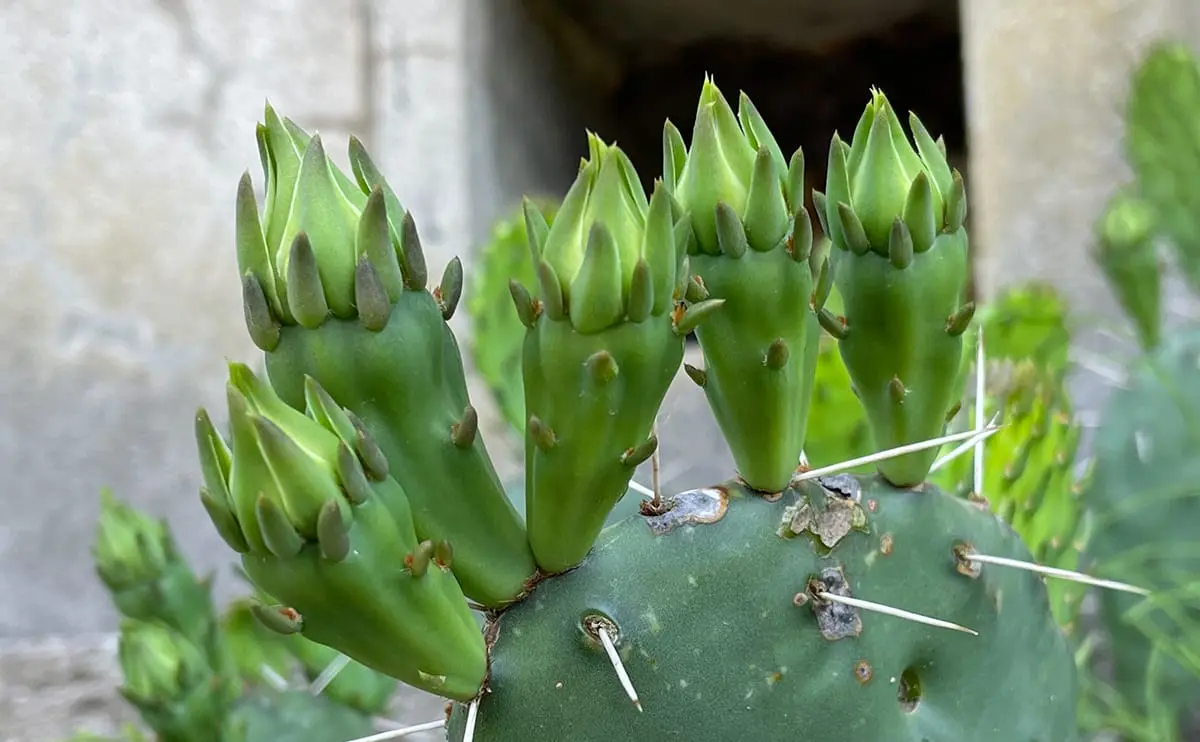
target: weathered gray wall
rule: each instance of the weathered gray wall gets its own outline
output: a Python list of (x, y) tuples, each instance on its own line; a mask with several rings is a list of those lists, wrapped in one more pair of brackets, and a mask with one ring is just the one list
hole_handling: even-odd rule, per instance
[[(973, 240), (982, 258), (982, 287), (988, 295), (1003, 286), (1036, 278), (1052, 280), (1068, 297), (1078, 312), (1119, 323), (1119, 311), (1098, 270), (1088, 258), (1096, 222), (1116, 188), (1131, 177), (1124, 159), (1122, 138), (1124, 109), (1132, 70), (1150, 44), (1165, 38), (1190, 42), (1200, 51), (1200, 4), (1192, 0), (1060, 0), (1050, 3), (1033, 0), (961, 0), (969, 125)], [(1186, 312), (1188, 302), (1178, 298), (1171, 309)]]

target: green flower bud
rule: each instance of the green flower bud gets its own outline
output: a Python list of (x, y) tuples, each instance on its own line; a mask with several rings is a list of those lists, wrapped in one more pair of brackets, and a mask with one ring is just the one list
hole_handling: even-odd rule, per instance
[(337, 502), (344, 518), (348, 517), (349, 504), (342, 493), (338, 472), (338, 449), (342, 439), (312, 418), (286, 405), (269, 385), (243, 364), (230, 363), (227, 393), (229, 407), (232, 450), (229, 487), (231, 506), (241, 526), (251, 552), (259, 554), (274, 553), (285, 542), (317, 541), (321, 509), (331, 500)]
[(695, 250), (716, 256), (722, 253), (719, 210), (735, 215), (745, 231), (749, 247), (763, 251), (770, 250), (786, 237), (790, 226), (787, 196), (789, 167), (778, 144), (748, 97), (742, 94), (737, 115), (710, 77), (705, 77), (695, 121), (690, 150), (685, 152), (672, 125), (668, 123), (664, 155), (668, 183), (682, 211), (690, 214), (696, 238)]
[(593, 334), (626, 320), (640, 323), (650, 314), (659, 316), (673, 307), (673, 295), (682, 255), (676, 247), (669, 194), (659, 186), (648, 201), (633, 165), (623, 151), (589, 132), (589, 159), (584, 161), (549, 230), (529, 229), (529, 241), (538, 265), (547, 313), (552, 319), (566, 314), (577, 333)]
[(872, 98), (859, 121), (849, 146), (835, 135), (830, 151), (827, 178), (825, 223), (829, 226), (832, 242), (842, 249), (851, 249), (841, 205), (847, 206), (862, 228), (872, 251), (887, 257), (893, 224), (897, 218), (902, 218), (912, 237), (914, 250), (919, 253), (929, 249), (939, 231), (958, 231), (966, 203), (944, 153), (914, 113), (909, 118), (915, 149), (883, 93), (873, 89)]
[(162, 522), (151, 518), (124, 503), (118, 502), (110, 490), (104, 489), (101, 494), (101, 504), (94, 553), (97, 571), (102, 580), (114, 591), (147, 583), (154, 580), (162, 574), (172, 560), (173, 554), (167, 529)]
[(267, 105), (264, 124), (258, 125), (258, 142), (266, 184), (263, 210), (260, 216), (248, 173), (242, 178), (237, 197), (236, 235), (239, 272), (256, 280), (247, 291), (247, 320), (259, 341), (271, 343), (270, 317), (263, 317), (257, 297), (263, 295), (275, 320), (313, 326), (328, 314), (340, 318), (357, 317), (364, 261), (370, 264), (370, 287), (382, 287), (393, 302), (402, 290), (401, 267), (413, 262), (402, 257), (405, 247), (410, 251), (420, 246), (404, 245), (401, 225), (407, 214), (393, 192), (374, 167), (360, 143), (352, 140), (350, 151), (356, 179), (352, 180), (328, 158), (320, 135), (311, 135)]
[(123, 694), (134, 704), (154, 706), (168, 704), (184, 696), (211, 678), (212, 672), (204, 653), (199, 647), (161, 624), (130, 619), (122, 621), (118, 650), (118, 657), (124, 678)]

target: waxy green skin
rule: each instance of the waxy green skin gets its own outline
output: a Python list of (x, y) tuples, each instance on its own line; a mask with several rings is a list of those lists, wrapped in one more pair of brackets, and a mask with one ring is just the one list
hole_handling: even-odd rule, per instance
[[(922, 492), (898, 489), (872, 476), (860, 477), (866, 530), (852, 530), (823, 557), (808, 532), (785, 539), (778, 534), (786, 510), (802, 492), (815, 504), (824, 503), (828, 491), (809, 482), (771, 502), (733, 486), (724, 517), (714, 523), (685, 524), (656, 536), (645, 517), (635, 516), (605, 530), (587, 561), (571, 573), (542, 583), (527, 600), (499, 615), (489, 685), (479, 704), (475, 739), (503, 742), (534, 738), (579, 741), (683, 739), (718, 742), (741, 739), (841, 742), (919, 742), (947, 740), (1044, 742), (1076, 740), (1076, 673), (1072, 651), (1052, 619), (1042, 578), (1031, 573), (984, 565), (977, 579), (957, 572), (951, 549), (962, 539), (988, 554), (1030, 559), (1018, 536), (991, 514), (928, 485)], [(792, 601), (812, 573), (841, 565), (854, 596), (960, 623), (979, 632), (978, 637), (862, 610), (859, 636), (829, 640), (819, 632), (810, 603), (798, 608)], [(625, 695), (603, 649), (581, 632), (580, 620), (597, 611), (618, 624), (620, 654), (644, 709), (640, 714)], [(919, 674), (923, 694), (915, 711), (907, 713), (898, 701), (899, 677), (911, 667)], [(455, 704), (447, 739), (462, 740), (466, 706)], [(860, 660), (872, 668), (869, 683), (855, 677)], [(890, 553), (882, 552), (885, 534), (892, 535)]]
[[(962, 362), (962, 336), (946, 332), (947, 318), (960, 308), (968, 268), (966, 232), (961, 229), (956, 233), (939, 235), (928, 252), (915, 255), (910, 266), (901, 270), (873, 251), (861, 256), (835, 252), (835, 282), (843, 302), (847, 336), (839, 340), (839, 348), (870, 424), (877, 449), (886, 449), (936, 437), (944, 429), (946, 415), (963, 391), (957, 382)], [(940, 452), (936, 447), (879, 463), (878, 470), (897, 485), (912, 486), (921, 483)], [(907, 391), (901, 402), (894, 401), (890, 384), (897, 377)]]
[[(691, 322), (680, 302), (685, 279), (686, 233), (676, 229), (669, 193), (658, 183), (648, 200), (629, 158), (618, 148), (590, 134), (589, 155), (550, 226), (532, 203), (526, 203), (527, 235), (539, 278), (536, 303), (522, 284), (510, 283), (516, 310), (527, 328), (522, 365), (527, 421), (525, 435), (527, 536), (541, 572), (555, 575), (576, 566), (585, 557), (617, 502), (626, 494), (635, 469), (650, 456), (658, 442), (651, 434), (658, 410), (682, 362), (686, 334), (680, 324)], [(707, 308), (691, 307), (691, 320)]]
[[(283, 600), (302, 617), (302, 633), (307, 639), (333, 647), (365, 665), (415, 687), (431, 690), (451, 698), (468, 699), (476, 694), (486, 673), (486, 651), (477, 626), (449, 572), (431, 564), (423, 576), (415, 577), (406, 571), (401, 544), (415, 543), (416, 535), (399, 533), (397, 519), (387, 506), (400, 500), (382, 495), (354, 506), (353, 520), (349, 528), (350, 554), (340, 562), (326, 561), (317, 543), (306, 544), (297, 556), (286, 559), (252, 553), (243, 555), (242, 564), (249, 578), (265, 592)], [(444, 675), (445, 681), (430, 680)]]
[(278, 347), (265, 354), (267, 374), (282, 400), (303, 410), (305, 375), (313, 376), (339, 404), (356, 413), (387, 458), (392, 476), (400, 483), (411, 505), (420, 539), (449, 540), (456, 551), (452, 568), (467, 597), (489, 607), (508, 603), (522, 593), (536, 570), (520, 517), (508, 499), (480, 435), (464, 448), (452, 442), (452, 426), (459, 422), (469, 401), (459, 347), (430, 292), (405, 290), (393, 306), (385, 329), (371, 333), (355, 321), (330, 319), (314, 330), (284, 326)]
[[(565, 321), (552, 321), (544, 314), (525, 339), (523, 363), (526, 409), (554, 432), (555, 442), (549, 450), (541, 449), (527, 425), (525, 441), (527, 488), (526, 512), (530, 541), (542, 570), (556, 574), (581, 562), (614, 506), (624, 496), (636, 467), (623, 462), (622, 454), (645, 443), (649, 437), (659, 407), (684, 358), (684, 338), (673, 334), (671, 314), (660, 314), (639, 323), (626, 322), (594, 335), (580, 335)], [(607, 382), (595, 378), (585, 365), (590, 357), (606, 350), (616, 363), (618, 374)], [(562, 527), (574, 532), (568, 541), (556, 536)]]
[(739, 476), (753, 489), (777, 493), (787, 486), (803, 451), (821, 332), (817, 316), (810, 306), (815, 282), (809, 259), (812, 245), (811, 225), (798, 190), (803, 181), (803, 154), (797, 150), (789, 164), (749, 97), (742, 93), (737, 115), (711, 79), (705, 79), (689, 150), (672, 124), (664, 127), (664, 177), (693, 233), (688, 243), (690, 270), (702, 280), (706, 298), (725, 301), (722, 307), (695, 330), (705, 358), (702, 388), (733, 457)]
[(237, 206), (237, 245), (249, 334), (264, 353), (269, 381), (286, 404), (303, 411), (306, 378), (313, 378), (341, 405), (357, 415), (383, 452), (393, 474), (411, 500), (418, 536), (434, 541), (450, 541), (456, 552), (453, 568), (466, 596), (489, 608), (502, 605), (522, 594), (536, 570), (520, 517), (509, 502), (477, 430), (457, 341), (448, 325), (462, 292), (461, 264), (451, 262), (435, 295), (427, 288), (429, 275), (415, 224), (358, 140), (352, 140), (349, 155), (355, 178), (351, 179), (326, 158), (321, 142), (269, 108), (257, 134), (267, 183), (266, 204), (260, 216), (247, 173), (239, 187)]
[[(817, 317), (807, 304), (814, 282), (807, 261), (797, 262), (781, 247), (766, 253), (750, 250), (739, 258), (690, 255), (692, 271), (703, 278), (710, 297), (724, 299), (726, 303), (696, 330), (697, 339), (705, 353), (705, 396), (733, 455), (739, 476), (752, 488), (770, 493), (784, 490), (796, 468), (805, 442), (821, 330)], [(783, 368), (770, 368), (764, 361), (769, 347), (782, 338), (789, 351)]]
[[(969, 274), (965, 186), (947, 162), (943, 144), (933, 139), (916, 116), (910, 116), (913, 144), (884, 95), (875, 90), (849, 145), (835, 134), (830, 149), (826, 194), (813, 194), (821, 222), (833, 245), (831, 256), (844, 316), (823, 315), (823, 324), (839, 341), (840, 351), (871, 428), (877, 449), (887, 449), (938, 437), (945, 429), (946, 417), (961, 394), (962, 338), (974, 309), (964, 299)], [(878, 462), (877, 470), (896, 486), (916, 486), (923, 482), (939, 452), (935, 448)]]

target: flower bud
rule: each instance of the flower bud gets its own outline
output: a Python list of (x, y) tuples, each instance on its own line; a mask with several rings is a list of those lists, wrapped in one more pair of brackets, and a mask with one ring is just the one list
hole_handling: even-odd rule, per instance
[(102, 580), (112, 589), (120, 589), (147, 583), (157, 578), (166, 568), (171, 558), (171, 549), (165, 525), (116, 500), (111, 491), (106, 489), (101, 492), (101, 505), (94, 551), (97, 570)]
[(843, 249), (850, 249), (842, 204), (848, 207), (861, 226), (871, 250), (886, 257), (895, 219), (901, 218), (912, 236), (914, 250), (919, 253), (929, 249), (937, 232), (950, 228), (955, 232), (960, 225), (952, 224), (949, 207), (953, 205), (957, 219), (962, 207), (962, 196), (956, 192), (955, 179), (945, 155), (915, 114), (909, 117), (915, 148), (883, 93), (875, 89), (848, 145), (836, 135), (830, 150), (827, 180), (825, 222), (829, 225), (832, 242)]

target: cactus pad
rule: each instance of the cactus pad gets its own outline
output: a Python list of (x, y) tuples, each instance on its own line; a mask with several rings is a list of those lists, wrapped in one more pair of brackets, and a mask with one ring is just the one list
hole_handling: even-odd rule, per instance
[[(998, 742), (1075, 739), (1075, 672), (1071, 651), (1051, 617), (1043, 580), (1032, 574), (985, 565), (977, 572), (958, 568), (954, 546), (967, 541), (982, 552), (1022, 559), (1031, 558), (1018, 536), (991, 514), (929, 486), (921, 492), (898, 490), (874, 477), (840, 476), (786, 490), (775, 503), (735, 487), (691, 491), (675, 496), (672, 509), (660, 517), (637, 516), (605, 530), (589, 560), (574, 572), (541, 585), (534, 597), (493, 619), (491, 689), (479, 704), (476, 738), (496, 741), (528, 739), (808, 739), (836, 742), (951, 740)], [(815, 577), (829, 590), (962, 624), (978, 632), (978, 637), (832, 603), (805, 594)], [(608, 626), (645, 711), (633, 709), (596, 638), (595, 626)], [(463, 706), (453, 713), (449, 739), (462, 739)]]

